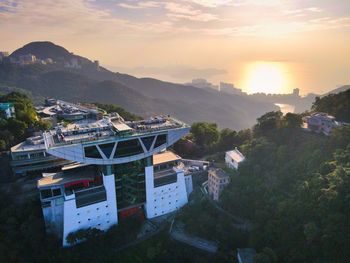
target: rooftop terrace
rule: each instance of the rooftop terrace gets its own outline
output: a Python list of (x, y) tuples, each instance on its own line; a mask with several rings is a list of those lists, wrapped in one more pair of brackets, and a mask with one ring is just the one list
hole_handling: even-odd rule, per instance
[(144, 120), (138, 121), (125, 121), (119, 116), (106, 116), (100, 120), (83, 120), (72, 123), (65, 126), (61, 125), (56, 126), (54, 129), (44, 133), (44, 138), (48, 147), (52, 147), (71, 144), (93, 141), (100, 140), (107, 140), (116, 137), (122, 138), (129, 137), (138, 136), (154, 132), (174, 129), (179, 128), (188, 127), (187, 125), (169, 116), (159, 116)]

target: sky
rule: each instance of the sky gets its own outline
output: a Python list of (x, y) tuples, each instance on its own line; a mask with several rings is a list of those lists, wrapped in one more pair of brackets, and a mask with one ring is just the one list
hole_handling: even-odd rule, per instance
[(140, 77), (147, 76), (180, 83), (189, 82), (195, 78), (205, 78), (216, 84), (222, 81), (233, 83), (239, 88), (250, 93), (258, 92), (285, 93), (291, 92), (293, 88), (300, 88), (303, 94), (312, 92), (321, 94), (338, 86), (350, 83), (350, 0), (287, 0), (283, 1), (271, 0), (163, 0), (159, 1), (137, 0), (0, 0), (0, 50), (11, 52), (31, 41), (51, 41), (77, 54), (99, 61), (104, 66), (112, 70), (133, 74)]

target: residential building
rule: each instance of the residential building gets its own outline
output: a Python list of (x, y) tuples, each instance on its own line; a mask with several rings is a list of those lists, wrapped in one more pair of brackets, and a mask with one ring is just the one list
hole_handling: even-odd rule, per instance
[(9, 52), (4, 51), (0, 51), (0, 61), (1, 61), (5, 58), (9, 57)]
[(21, 65), (25, 65), (32, 64), (36, 63), (36, 56), (35, 56), (31, 54), (25, 54), (27, 55), (22, 55), (18, 57), (18, 63)]
[(54, 129), (43, 133), (44, 147), (46, 154), (69, 161), (74, 164), (63, 167), (62, 171), (54, 173), (44, 173), (38, 184), (44, 217), (47, 231), (54, 233), (60, 237), (64, 246), (68, 245), (66, 238), (71, 232), (90, 227), (105, 230), (127, 216), (142, 212), (148, 219), (172, 212), (178, 209), (188, 202), (189, 191), (192, 191), (192, 178), (186, 173), (180, 157), (170, 152), (164, 152), (167, 148), (189, 132), (190, 127), (182, 122), (168, 116), (160, 116), (144, 120), (128, 122), (123, 120), (119, 115), (108, 115), (99, 120), (93, 119), (76, 121), (66, 126), (58, 125)]
[(73, 57), (69, 60), (71, 61), (65, 62), (65, 65), (63, 65), (67, 68), (77, 69), (81, 69), (82, 67), (79, 63), (79, 61), (77, 57)]
[(15, 116), (15, 109), (13, 103), (0, 103), (0, 114), (1, 112), (0, 118), (2, 117), (7, 119)]
[(214, 199), (212, 200), (218, 201), (220, 197), (220, 195), (224, 188), (229, 184), (230, 180), (230, 176), (221, 169), (215, 168), (213, 168), (209, 170), (208, 175), (208, 189), (209, 195)]
[(254, 263), (254, 257), (256, 253), (255, 249), (251, 248), (237, 248), (237, 258), (239, 263)]
[(225, 154), (225, 162), (227, 167), (231, 169), (238, 169), (240, 163), (244, 161), (245, 160), (245, 156), (237, 149), (237, 146), (234, 150), (228, 151)]
[(308, 130), (313, 131), (319, 133), (324, 133), (322, 134), (329, 136), (332, 131), (334, 127), (340, 126), (340, 123), (337, 122), (333, 116), (326, 114), (328, 113), (319, 112), (315, 112), (308, 116), (303, 119), (305, 123), (304, 128), (305, 126)]
[(209, 89), (213, 89), (217, 91), (219, 90), (219, 86), (217, 85), (215, 85), (209, 82), (205, 79), (198, 78), (200, 79), (193, 79), (191, 83), (187, 83), (184, 85), (190, 85), (199, 88)]
[(237, 95), (242, 95), (243, 93), (241, 89), (235, 88), (234, 84), (230, 83), (220, 82), (220, 87), (219, 91), (221, 92)]

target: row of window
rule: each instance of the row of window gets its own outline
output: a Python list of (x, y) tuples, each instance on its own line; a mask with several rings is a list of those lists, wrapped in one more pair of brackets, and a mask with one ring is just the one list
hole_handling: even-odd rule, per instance
[[(129, 140), (123, 141), (118, 142), (113, 158), (118, 158), (127, 157), (139, 154), (144, 153), (141, 143), (138, 139), (133, 139)], [(85, 157), (90, 158), (103, 159), (100, 153), (95, 145), (92, 146), (88, 146), (84, 148)], [(106, 144), (100, 144), (99, 147), (106, 157), (109, 158), (113, 150), (115, 143), (108, 143)], [(167, 139), (167, 134), (158, 135), (154, 145), (154, 149), (166, 143)], [(147, 150), (150, 150), (151, 146), (153, 143), (155, 136), (145, 137), (141, 138), (142, 141)]]
[(60, 188), (56, 188), (54, 189), (45, 189), (40, 191), (41, 199), (46, 199), (48, 198), (60, 196), (62, 193), (61, 194), (61, 190)]

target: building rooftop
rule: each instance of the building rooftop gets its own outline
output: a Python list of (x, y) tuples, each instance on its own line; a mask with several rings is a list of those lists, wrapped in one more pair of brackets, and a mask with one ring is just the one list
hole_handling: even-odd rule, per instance
[(226, 152), (227, 156), (228, 154), (230, 158), (238, 163), (243, 162), (245, 158), (243, 154), (236, 148), (235, 150), (230, 151)]
[(94, 167), (87, 167), (84, 169), (69, 169), (69, 170), (56, 173), (43, 173), (43, 178), (39, 179), (36, 187), (40, 188), (45, 187), (60, 186), (69, 183), (81, 180), (94, 180), (96, 176), (98, 174), (95, 169), (92, 168)]
[(42, 136), (33, 136), (35, 137), (30, 137), (28, 138), (24, 141), (12, 147), (11, 148), (11, 152), (33, 151), (36, 150), (45, 150), (45, 146), (44, 141)]
[(48, 102), (49, 106), (43, 107), (37, 107), (38, 111), (43, 113), (49, 116), (56, 115), (60, 115), (64, 117), (82, 115), (82, 116), (91, 113), (97, 114), (100, 110), (98, 108), (86, 107), (79, 104), (75, 104), (60, 100), (51, 99), (47, 99), (47, 104)]
[(180, 160), (181, 158), (181, 157), (170, 151), (166, 151), (161, 153), (153, 155), (153, 165), (158, 165), (164, 163)]
[(123, 138), (127, 137), (140, 136), (159, 131), (163, 131), (172, 129), (188, 127), (187, 125), (169, 116), (161, 116), (139, 121), (124, 121), (121, 117), (111, 116), (106, 116), (99, 120), (95, 120), (89, 119), (77, 121), (64, 126), (61, 124), (57, 125), (54, 129), (44, 133), (44, 137), (49, 148), (52, 147), (70, 144), (99, 140), (106, 140), (115, 137), (119, 137)]
[(323, 112), (315, 112), (313, 113), (309, 116), (305, 117), (308, 119), (309, 118), (315, 118), (324, 119), (331, 120), (335, 120), (335, 117)]
[(212, 168), (214, 169), (210, 169), (209, 172), (211, 174), (218, 178), (226, 178), (230, 176), (221, 169), (219, 168)]

